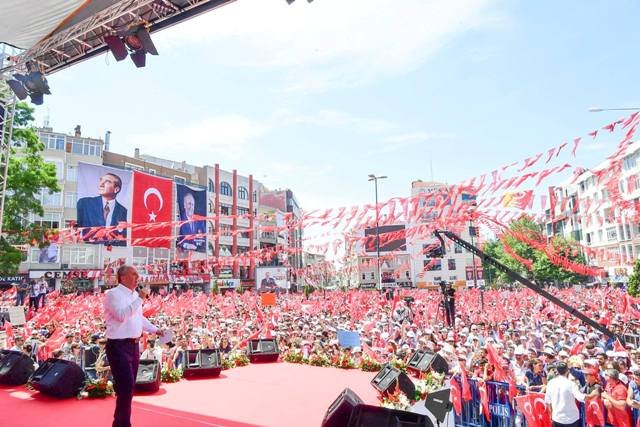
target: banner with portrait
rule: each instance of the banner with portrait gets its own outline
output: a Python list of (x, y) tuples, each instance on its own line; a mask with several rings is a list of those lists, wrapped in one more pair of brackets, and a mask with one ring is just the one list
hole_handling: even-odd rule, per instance
[(130, 214), (132, 171), (119, 169), (98, 165), (78, 163), (77, 188), (78, 198), (76, 206), (77, 210), (77, 225), (81, 230), (82, 238), (85, 242), (115, 246), (126, 246), (127, 229), (118, 227), (120, 223), (129, 223)]
[(178, 206), (178, 211), (180, 219), (180, 224), (177, 235), (176, 247), (184, 251), (194, 251), (206, 253), (206, 243), (207, 225), (205, 220), (193, 218), (195, 216), (206, 217), (206, 190), (192, 187), (181, 184), (176, 184), (176, 202)]
[(260, 292), (270, 292), (274, 291), (278, 288), (283, 289), (289, 289), (288, 272), (287, 267), (258, 267), (256, 270), (256, 290)]

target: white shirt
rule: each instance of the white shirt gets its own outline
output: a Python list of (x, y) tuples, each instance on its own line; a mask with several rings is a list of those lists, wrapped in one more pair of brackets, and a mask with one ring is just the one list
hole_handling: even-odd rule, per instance
[(156, 360), (162, 362), (162, 358), (163, 352), (161, 347), (155, 346), (153, 349), (147, 348), (142, 354), (140, 358), (143, 359), (151, 359)]
[(547, 385), (545, 397), (545, 401), (548, 405), (550, 402), (552, 409), (552, 420), (557, 423), (566, 424), (574, 423), (580, 419), (580, 414), (575, 401), (584, 402), (586, 395), (580, 392), (577, 384), (570, 380), (565, 375), (559, 375), (550, 381)]
[(142, 335), (143, 330), (147, 332), (155, 333), (159, 330), (149, 322), (142, 314), (142, 301), (135, 290), (131, 290), (121, 284), (116, 287), (106, 292), (106, 296), (103, 303), (105, 312), (106, 336), (109, 339), (138, 338)]
[(109, 208), (109, 212), (106, 218), (105, 222), (105, 226), (110, 226), (115, 206), (115, 199), (107, 200), (103, 198), (102, 199), (102, 204), (103, 212), (106, 205), (108, 204)]

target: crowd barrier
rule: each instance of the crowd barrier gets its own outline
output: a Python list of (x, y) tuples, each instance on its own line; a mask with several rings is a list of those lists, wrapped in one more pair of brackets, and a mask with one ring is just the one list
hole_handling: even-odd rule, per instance
[[(455, 426), (464, 427), (526, 427), (527, 425), (525, 418), (516, 406), (515, 401), (512, 406), (509, 397), (509, 384), (504, 382), (486, 381), (486, 386), (489, 399), (490, 422), (486, 420), (485, 415), (480, 411), (481, 403), (480, 394), (476, 380), (470, 378), (469, 381), (472, 397), (471, 401), (463, 402), (460, 416), (454, 412), (455, 418)], [(585, 411), (584, 404), (579, 404), (581, 415), (582, 427), (586, 427), (584, 412)], [(633, 412), (633, 425), (636, 426), (640, 415), (640, 411), (636, 409)], [(525, 394), (525, 388), (520, 386), (518, 389), (520, 394)], [(615, 427), (607, 423), (606, 427)], [(459, 384), (460, 384), (459, 378), (456, 378)], [(605, 409), (605, 420), (606, 418), (606, 407)]]

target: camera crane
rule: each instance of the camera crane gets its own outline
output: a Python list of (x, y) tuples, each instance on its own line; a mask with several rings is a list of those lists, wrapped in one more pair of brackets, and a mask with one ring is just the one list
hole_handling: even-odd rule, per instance
[(619, 337), (606, 327), (600, 324), (575, 308), (569, 305), (532, 282), (485, 253), (475, 246), (464, 240), (454, 233), (446, 230), (435, 230), (434, 234), (441, 244), (441, 250), (437, 252), (436, 256), (443, 257), (445, 253), (445, 246), (444, 237), (446, 237), (469, 251), (479, 257), (482, 262), (486, 262), (507, 275), (512, 280), (517, 281), (558, 306), (587, 324), (601, 332), (610, 338), (615, 339)]

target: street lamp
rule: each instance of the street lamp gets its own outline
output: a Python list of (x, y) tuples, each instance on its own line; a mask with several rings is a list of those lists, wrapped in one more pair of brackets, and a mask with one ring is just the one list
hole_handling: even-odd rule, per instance
[(382, 289), (381, 272), (380, 259), (380, 252), (379, 229), (379, 217), (378, 194), (378, 180), (387, 178), (388, 177), (383, 175), (377, 176), (374, 174), (368, 174), (368, 181), (373, 181), (375, 190), (375, 198), (376, 220), (376, 242), (377, 262), (378, 284), (378, 288), (381, 293)]
[(640, 111), (640, 107), (629, 107), (611, 108), (591, 107), (587, 110), (590, 112), (594, 112), (613, 111)]

